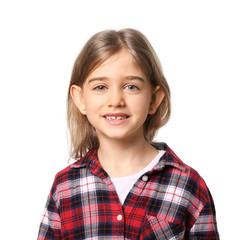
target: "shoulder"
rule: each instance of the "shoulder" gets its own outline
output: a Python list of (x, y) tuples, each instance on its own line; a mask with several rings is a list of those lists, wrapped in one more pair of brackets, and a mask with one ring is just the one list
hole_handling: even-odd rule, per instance
[(154, 146), (159, 150), (165, 150), (165, 152), (157, 166), (156, 165), (157, 169), (161, 168), (162, 173), (169, 173), (171, 183), (176, 186), (180, 185), (183, 190), (184, 191), (193, 197), (199, 199), (203, 202), (207, 202), (209, 200), (210, 196), (209, 190), (204, 180), (197, 170), (196, 170), (182, 161), (176, 154), (167, 144), (163, 143), (158, 143)]
[(95, 159), (96, 155), (96, 149), (93, 149), (88, 152), (80, 159), (69, 165), (65, 168), (58, 172), (55, 176), (54, 182), (54, 186), (61, 184), (64, 182), (72, 180), (76, 180), (76, 179), (81, 177), (82, 171), (84, 171), (89, 164)]

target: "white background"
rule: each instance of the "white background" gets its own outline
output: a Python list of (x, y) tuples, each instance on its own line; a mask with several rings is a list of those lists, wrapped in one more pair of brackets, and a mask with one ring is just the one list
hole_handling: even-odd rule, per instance
[(66, 98), (73, 62), (84, 44), (92, 34), (105, 29), (135, 28), (143, 32), (153, 45), (162, 63), (165, 75), (171, 88), (172, 96), (172, 116), (169, 123), (158, 133), (157, 140), (164, 141), (172, 148), (183, 161), (194, 168), (202, 175), (210, 189), (215, 201), (219, 232), (223, 240), (246, 239), (247, 225), (247, 142), (248, 64), (248, 8), (245, 1), (238, 0), (228, 1), (211, 0), (205, 1), (198, 0), (176, 1), (163, 0), (151, 1), (139, 0), (113, 1), (73, 1), (33, 0), (31, 1), (1, 1), (0, 6), (1, 41), (0, 48), (0, 92), (1, 116), (0, 120), (1, 160), (1, 209), (0, 216), (1, 239), (23, 239), (27, 240), (36, 239), (43, 209), (54, 177), (57, 172), (67, 166), (68, 154), (66, 135)]

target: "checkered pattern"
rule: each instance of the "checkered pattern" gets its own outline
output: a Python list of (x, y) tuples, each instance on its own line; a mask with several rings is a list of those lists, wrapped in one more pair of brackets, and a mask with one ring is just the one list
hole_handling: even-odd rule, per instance
[(114, 186), (107, 174), (102, 168), (97, 157), (97, 150), (93, 149), (86, 154), (83, 158), (60, 172), (56, 175), (54, 183), (50, 192), (40, 227), (38, 240), (55, 239), (73, 240), (90, 239), (147, 239), (165, 239), (169, 240), (190, 239), (210, 239), (214, 240), (219, 239), (216, 224), (214, 204), (211, 196), (205, 183), (196, 171), (184, 164), (167, 145), (163, 143), (154, 145), (157, 149), (166, 151), (158, 163), (153, 170), (146, 173), (147, 178), (140, 177), (131, 190), (122, 206), (116, 193)]

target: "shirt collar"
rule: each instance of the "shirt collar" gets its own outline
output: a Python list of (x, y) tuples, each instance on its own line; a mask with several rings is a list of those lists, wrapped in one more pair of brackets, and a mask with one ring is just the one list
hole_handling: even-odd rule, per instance
[(96, 161), (97, 159), (98, 161), (97, 150), (98, 149), (94, 148), (90, 150), (85, 154), (84, 158), (83, 156), (82, 158), (71, 165), (71, 168), (77, 168), (86, 167), (88, 165), (92, 165), (92, 163)]
[(157, 142), (159, 143), (153, 143), (152, 145), (158, 150), (164, 150), (165, 152), (158, 163), (157, 164), (154, 168), (154, 170), (160, 170), (164, 168), (166, 166), (171, 166), (177, 168), (182, 171), (186, 171), (187, 166), (183, 163), (179, 157), (171, 150), (167, 144), (162, 142)]
[[(157, 164), (154, 168), (154, 170), (160, 170), (164, 168), (166, 166), (171, 166), (180, 169), (181, 171), (185, 171), (187, 167), (180, 159), (169, 147), (166, 143), (160, 142), (156, 143), (151, 144), (158, 150), (164, 150), (165, 152)], [(73, 164), (72, 163), (71, 168), (79, 168), (88, 166), (92, 167), (94, 165), (98, 165), (100, 164), (98, 159), (97, 152), (97, 148), (94, 148), (87, 152), (85, 156)]]

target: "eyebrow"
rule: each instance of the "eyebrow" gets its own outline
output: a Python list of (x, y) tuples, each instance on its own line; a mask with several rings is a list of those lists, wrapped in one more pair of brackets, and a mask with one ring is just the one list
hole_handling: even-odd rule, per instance
[(124, 77), (124, 79), (131, 80), (139, 80), (143, 82), (145, 82), (145, 81), (142, 77), (138, 76), (128, 76)]
[(89, 83), (96, 81), (100, 81), (107, 80), (109, 79), (106, 77), (94, 77), (96, 78), (92, 78), (88, 80), (88, 84)]
[[(129, 75), (131, 76), (126, 76), (122, 79), (127, 80), (138, 80), (144, 82), (146, 81), (142, 78), (143, 77), (137, 76)], [(94, 77), (96, 78), (92, 78), (88, 80), (88, 84), (89, 83), (96, 81), (100, 81), (109, 80), (109, 78), (105, 77)]]

